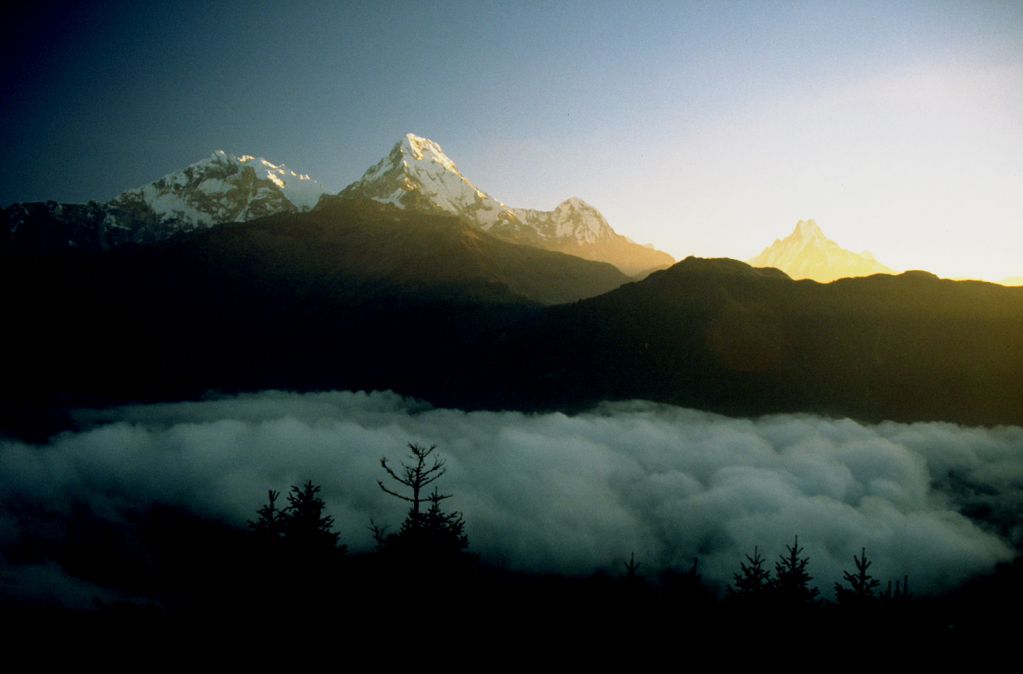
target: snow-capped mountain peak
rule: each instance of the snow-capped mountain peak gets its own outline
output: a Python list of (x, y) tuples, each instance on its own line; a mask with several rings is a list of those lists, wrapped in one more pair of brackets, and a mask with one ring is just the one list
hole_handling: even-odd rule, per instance
[(361, 179), (341, 192), (341, 197), (360, 196), (406, 208), (437, 210), (461, 216), (480, 228), (511, 239), (526, 241), (535, 244), (553, 240), (590, 243), (615, 234), (598, 210), (576, 197), (565, 200), (552, 211), (513, 209), (483, 191), (466, 178), (438, 144), (429, 139), (408, 133), (394, 146), (389, 155), (365, 172)]
[(462, 175), (455, 164), (437, 143), (409, 132), (397, 143), (386, 157), (365, 172), (359, 180), (345, 188), (339, 196), (344, 197), (358, 196), (404, 208), (437, 210), (466, 218), (482, 229), (489, 230), (499, 224), (517, 224), (517, 219), (507, 206), (482, 191)]
[(160, 240), (180, 231), (188, 231), (233, 221), (244, 221), (284, 212), (298, 212), (310, 210), (325, 192), (323, 186), (309, 176), (263, 158), (250, 155), (234, 155), (218, 149), (207, 157), (180, 170), (162, 177), (151, 183), (122, 193), (103, 206), (107, 214), (104, 220), (104, 229), (121, 232), (114, 239), (147, 242)]
[(276, 164), (264, 158), (247, 154), (236, 156), (218, 149), (211, 156), (212, 163), (221, 165), (234, 164), (241, 168), (251, 168), (259, 178), (264, 178), (270, 181), (283, 191), (286, 198), (300, 211), (311, 209), (325, 192), (323, 186), (307, 174), (296, 172), (284, 164)]
[(518, 209), (514, 211), (522, 221), (534, 227), (543, 238), (554, 240), (567, 240), (582, 244), (592, 243), (617, 236), (601, 213), (595, 208), (578, 197), (571, 197), (557, 205), (553, 211), (541, 211), (529, 209)]
[(845, 277), (870, 275), (877, 273), (893, 273), (893, 270), (880, 263), (869, 252), (855, 253), (845, 249), (826, 237), (822, 230), (813, 219), (798, 222), (792, 233), (783, 239), (777, 240), (749, 262), (754, 267), (776, 267), (795, 279), (810, 279), (826, 282)]
[(418, 162), (426, 161), (438, 164), (443, 168), (456, 174), (461, 174), (454, 162), (447, 156), (439, 145), (430, 139), (424, 138), (408, 132), (399, 144), (402, 154), (409, 157), (411, 161)]
[(552, 211), (511, 208), (479, 188), (464, 176), (437, 142), (408, 132), (392, 149), (388, 155), (365, 172), (362, 177), (339, 194), (338, 198), (365, 198), (403, 208), (436, 211), (457, 215), (474, 226), (510, 241), (568, 253), (592, 259), (611, 262), (627, 273), (634, 274), (670, 265), (674, 260), (666, 254), (644, 248), (615, 233), (599, 211), (577, 197), (565, 200)]

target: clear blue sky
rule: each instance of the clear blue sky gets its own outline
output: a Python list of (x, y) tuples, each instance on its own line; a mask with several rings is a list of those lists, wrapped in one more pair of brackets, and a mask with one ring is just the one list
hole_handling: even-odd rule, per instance
[(167, 2), (48, 3), (32, 9), (2, 10), (3, 91), (0, 100), (0, 204), (26, 200), (101, 201), (196, 161), (218, 148), (283, 162), (338, 190), (376, 161), (408, 130), (434, 139), (477, 185), (513, 207), (551, 208), (568, 196), (579, 196), (601, 209), (618, 231), (673, 253), (750, 257), (805, 218), (815, 218), (831, 238), (852, 249), (869, 249), (893, 267), (927, 267), (944, 275), (1002, 276), (1023, 275), (1023, 2), (559, 2)]

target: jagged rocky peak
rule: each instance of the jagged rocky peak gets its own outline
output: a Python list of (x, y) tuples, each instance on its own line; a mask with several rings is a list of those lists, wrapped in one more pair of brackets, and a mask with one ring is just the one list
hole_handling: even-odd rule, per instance
[(486, 231), (498, 225), (514, 226), (520, 223), (508, 207), (481, 190), (463, 176), (455, 164), (444, 152), (440, 145), (429, 139), (408, 133), (395, 145), (387, 156), (366, 171), (360, 179), (347, 187), (339, 194), (340, 198), (360, 197), (405, 208), (440, 211), (460, 216)]
[(460, 175), (461, 174), (454, 162), (446, 155), (440, 145), (429, 139), (421, 137), (408, 132), (398, 144), (398, 148), (402, 154), (410, 157), (416, 161), (426, 161), (438, 164), (445, 169)]
[[(244, 194), (239, 196), (253, 197), (261, 190), (280, 193), (297, 210), (302, 211), (311, 209), (325, 190), (319, 183), (307, 174), (297, 172), (282, 164), (276, 164), (264, 158), (246, 154), (236, 155), (217, 149), (210, 156), (179, 171), (164, 176), (150, 184), (119, 195), (138, 194), (150, 197), (150, 201), (156, 201), (151, 197), (172, 192), (183, 195), (194, 190), (207, 195), (222, 195), (228, 192), (241, 190)], [(199, 208), (198, 220), (209, 224), (225, 221), (209, 210)], [(153, 203), (154, 209), (160, 211), (159, 204)]]
[(140, 242), (150, 242), (164, 239), (178, 232), (194, 230), (228, 222), (245, 221), (280, 213), (306, 211), (313, 207), (325, 191), (317, 181), (284, 165), (251, 155), (234, 155), (218, 149), (208, 157), (181, 170), (164, 176), (149, 184), (123, 193), (106, 204), (107, 216), (104, 224), (105, 228), (125, 230), (125, 235), (119, 238)]
[(573, 196), (563, 201), (555, 207), (554, 212), (568, 216), (579, 214), (589, 215), (594, 214), (599, 215), (599, 211), (595, 208), (580, 198)]
[(70, 249), (102, 250), (126, 243), (153, 243), (182, 233), (230, 222), (245, 221), (274, 214), (307, 211), (316, 204), (325, 191), (322, 185), (308, 175), (253, 155), (234, 155), (218, 149), (201, 160), (140, 187), (125, 191), (104, 204), (88, 203), (91, 210), (73, 205), (43, 211), (38, 208), (11, 210), (14, 215), (6, 217), (8, 233), (7, 248), (12, 251), (29, 250), (35, 253), (47, 253)]
[(813, 219), (799, 221), (791, 234), (783, 239), (777, 240), (748, 263), (756, 267), (772, 267), (782, 270), (794, 279), (810, 279), (822, 282), (828, 282), (845, 277), (865, 276), (878, 273), (894, 273), (892, 269), (880, 263), (868, 252), (856, 253), (845, 249), (835, 242), (827, 238), (820, 226)]
[(630, 275), (641, 274), (653, 269), (669, 266), (674, 260), (667, 254), (641, 246), (617, 234), (598, 210), (577, 197), (569, 198), (550, 211), (511, 208), (479, 188), (464, 176), (438, 143), (410, 132), (396, 143), (388, 155), (364, 173), (360, 180), (345, 188), (336, 198), (366, 198), (404, 208), (437, 211), (457, 215), (472, 225), (511, 242), (564, 252), (593, 260), (608, 262)]
[(803, 238), (825, 238), (824, 234), (818, 224), (812, 219), (807, 220), (802, 220), (798, 221), (792, 234)]
[(553, 211), (544, 211), (528, 209), (515, 209), (515, 213), (526, 223), (533, 227), (541, 238), (551, 240), (572, 241), (579, 244), (594, 243), (617, 236), (600, 211), (577, 197), (572, 197), (557, 205)]

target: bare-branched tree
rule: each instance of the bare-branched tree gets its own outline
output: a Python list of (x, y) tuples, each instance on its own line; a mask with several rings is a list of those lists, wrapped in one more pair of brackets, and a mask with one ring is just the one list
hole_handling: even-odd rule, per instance
[(420, 514), (422, 502), (427, 500), (439, 502), (452, 496), (439, 494), (435, 491), (427, 498), (423, 498), (423, 489), (444, 475), (446, 471), (444, 460), (437, 457), (430, 458), (437, 445), (432, 445), (428, 448), (417, 443), (407, 443), (413, 460), (411, 465), (401, 462), (400, 470), (393, 469), (388, 465), (386, 457), (382, 457), (380, 461), (381, 465), (391, 478), (411, 490), (411, 496), (399, 493), (387, 487), (382, 481), (378, 479), (378, 484), (383, 491), (389, 494), (412, 504), (411, 511), (417, 518)]

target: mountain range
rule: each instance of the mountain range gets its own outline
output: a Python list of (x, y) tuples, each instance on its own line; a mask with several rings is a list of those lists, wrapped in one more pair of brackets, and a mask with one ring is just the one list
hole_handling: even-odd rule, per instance
[[(1023, 288), (941, 279), (925, 272), (880, 273), (822, 283), (794, 279), (781, 268), (757, 268), (735, 260), (688, 258), (666, 268), (630, 277), (623, 252), (643, 249), (615, 234), (597, 211), (572, 198), (550, 212), (511, 209), (474, 187), (433, 142), (407, 135), (388, 156), (338, 195), (325, 195), (314, 180), (268, 161), (217, 153), (183, 171), (100, 205), (28, 204), (3, 209), (6, 226), (0, 277), (4, 376), (0, 382), (0, 432), (43, 437), (66, 424), (65, 411), (76, 406), (194, 398), (211, 391), (385, 389), (464, 409), (580, 409), (608, 399), (645, 399), (740, 415), (799, 412), (905, 421), (938, 420), (975, 424), (1023, 424)], [(779, 265), (794, 264), (811, 253), (840, 261), (847, 256), (810, 220), (770, 248)], [(601, 245), (617, 265), (558, 250), (599, 252)]]
[(671, 256), (617, 234), (599, 211), (578, 198), (569, 198), (551, 211), (509, 208), (472, 184), (435, 142), (408, 133), (382, 160), (365, 172), (361, 179), (333, 196), (309, 176), (251, 155), (235, 156), (219, 150), (203, 160), (142, 187), (124, 192), (105, 204), (21, 203), (0, 210), (0, 253), (45, 254), (69, 250), (107, 250), (126, 243), (154, 243), (177, 235), (231, 222), (242, 222), (277, 214), (305, 212), (317, 208), (320, 201), (367, 199), (413, 211), (455, 214), (477, 228), (504, 240), (616, 265), (625, 275), (638, 276), (674, 263)]
[(893, 274), (894, 270), (878, 262), (869, 252), (855, 253), (845, 249), (826, 237), (816, 222), (812, 219), (798, 222), (792, 233), (783, 239), (777, 240), (748, 263), (755, 267), (768, 267), (780, 269), (794, 279), (810, 279), (825, 283), (841, 278), (867, 276), (878, 273)]
[(609, 262), (630, 276), (641, 275), (670, 265), (675, 261), (667, 254), (633, 242), (613, 230), (599, 211), (580, 199), (573, 197), (564, 201), (551, 211), (511, 208), (484, 192), (463, 176), (456, 166), (435, 142), (408, 133), (385, 158), (365, 172), (361, 179), (341, 191), (339, 199), (361, 197), (406, 208), (456, 214), (481, 229), (508, 241), (571, 254), (586, 259)]
[(285, 166), (249, 155), (237, 156), (219, 150), (206, 158), (144, 186), (126, 191), (106, 203), (68, 204), (53, 202), (19, 203), (0, 210), (0, 252), (21, 254), (47, 254), (69, 250), (90, 251), (106, 250), (128, 243), (154, 243), (181, 234), (229, 222), (241, 222), (280, 213), (309, 211), (325, 191), (318, 182)]
[(11, 257), (0, 269), (0, 298), (7, 328), (0, 337), (6, 372), (0, 387), (0, 431), (43, 437), (62, 427), (62, 410), (76, 406), (140, 400), (190, 399), (211, 391), (389, 389), (442, 405), (468, 409), (577, 410), (605, 400), (646, 399), (737, 415), (803, 412), (877, 420), (938, 420), (974, 424), (1023, 424), (1023, 289), (985, 283), (943, 280), (923, 272), (844, 279), (829, 284), (795, 281), (777, 269), (756, 269), (738, 261), (690, 258), (633, 283), (612, 266), (506, 242), (470, 226), (454, 215), (418, 213), (354, 197), (311, 211), (222, 226), (148, 246), (129, 246), (98, 255)]

